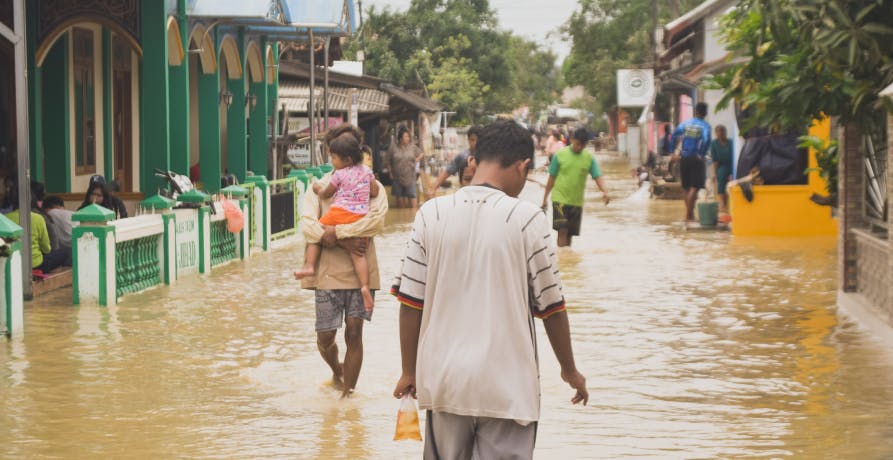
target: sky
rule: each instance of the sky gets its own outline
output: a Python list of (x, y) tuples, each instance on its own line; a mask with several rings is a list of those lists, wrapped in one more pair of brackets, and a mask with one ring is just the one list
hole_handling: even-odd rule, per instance
[[(558, 57), (557, 63), (560, 64), (569, 53), (570, 43), (562, 41), (557, 30), (570, 16), (577, 6), (577, 0), (552, 0), (547, 2), (540, 0), (490, 0), (490, 7), (496, 12), (500, 28), (548, 46)], [(382, 8), (387, 6), (400, 11), (406, 10), (411, 0), (362, 0), (364, 10), (373, 5), (377, 8)]]

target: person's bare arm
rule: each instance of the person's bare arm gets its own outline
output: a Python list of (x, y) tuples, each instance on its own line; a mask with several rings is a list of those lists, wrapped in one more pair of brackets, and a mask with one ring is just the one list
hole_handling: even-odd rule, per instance
[(574, 404), (582, 402), (585, 406), (588, 402), (588, 393), (585, 380), (576, 367), (571, 343), (568, 317), (566, 311), (560, 311), (543, 320), (550, 343), (560, 366), (562, 379), (575, 389), (576, 393), (570, 401)]
[(422, 318), (422, 311), (405, 305), (401, 305), (399, 321), (400, 341), (401, 352), (402, 374), (394, 390), (394, 397), (400, 398), (407, 394), (416, 397), (415, 377), (418, 348), (418, 343)]
[[(330, 182), (327, 186), (320, 191), (318, 191), (318, 194), (321, 199), (327, 199), (333, 197), (337, 190), (337, 188)], [(316, 192), (316, 184), (314, 184), (314, 189)]]
[(548, 199), (551, 192), (554, 186), (555, 182), (555, 176), (550, 175), (546, 185), (542, 205), (542, 209), (546, 209), (548, 205)]
[(440, 174), (435, 181), (433, 185), (428, 189), (424, 191), (428, 197), (433, 196), (436, 191), (446, 180), (449, 176), (448, 172), (445, 170), (440, 173)]
[(594, 180), (600, 191), (603, 193), (603, 200), (606, 205), (610, 202), (610, 198), (608, 190), (606, 185), (606, 181), (604, 180), (604, 176), (600, 176)]
[(378, 195), (380, 190), (377, 181), (373, 181), (370, 188), (370, 198), (376, 198)]
[[(314, 193), (304, 193), (304, 201), (303, 210), (300, 221), (301, 229), (305, 236), (307, 243), (318, 243), (323, 237), (326, 232), (326, 228), (319, 222), (320, 212), (320, 203), (318, 195)], [(333, 227), (332, 232), (335, 232)]]

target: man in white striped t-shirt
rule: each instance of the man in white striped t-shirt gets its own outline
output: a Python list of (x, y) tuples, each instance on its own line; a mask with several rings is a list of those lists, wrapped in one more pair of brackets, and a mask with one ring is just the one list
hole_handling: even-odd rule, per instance
[(539, 377), (534, 317), (542, 318), (550, 341), (560, 365), (562, 378), (576, 390), (572, 403), (589, 401), (584, 377), (576, 370), (555, 250), (546, 216), (536, 205), (516, 199), (524, 185), (533, 157), (533, 144), (528, 132), (512, 121), (497, 121), (481, 130), (476, 151), (478, 167), (471, 184), (451, 195), (426, 202), (416, 215), (401, 274), (392, 290), (401, 302), (400, 325), (403, 374), (394, 391), (395, 397), (418, 396), (420, 407), (427, 410), (425, 458), (531, 458), (539, 414)]

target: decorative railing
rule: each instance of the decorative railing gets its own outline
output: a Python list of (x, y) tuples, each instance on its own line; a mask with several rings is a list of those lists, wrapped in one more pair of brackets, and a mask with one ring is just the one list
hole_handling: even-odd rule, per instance
[(119, 297), (125, 294), (141, 291), (160, 284), (164, 283), (162, 268), (164, 223), (163, 218), (159, 213), (154, 215), (142, 215), (110, 222), (115, 228), (116, 241), (115, 254), (115, 273), (116, 295)]
[[(254, 182), (223, 188), (215, 198), (194, 189), (179, 195), (176, 201), (156, 195), (141, 202), (139, 216), (114, 221), (114, 212), (97, 205), (88, 206), (74, 214), (72, 219), (81, 224), (73, 228), (73, 304), (95, 302), (101, 305), (114, 305), (122, 295), (144, 290), (160, 284), (172, 284), (178, 277), (208, 273), (215, 267), (235, 259), (245, 259), (251, 255), (250, 235), (265, 251), (270, 246), (270, 189), (278, 194), (289, 193), (291, 197), (288, 208), (294, 218), (297, 197), (302, 189), (293, 178), (270, 184), (261, 176), (251, 176)], [(240, 222), (230, 221), (237, 218), (230, 204), (237, 206), (244, 220)], [(240, 226), (240, 231), (230, 233), (228, 223)], [(292, 222), (289, 230), (294, 234), (296, 222)]]
[(238, 244), (236, 236), (237, 235), (227, 230), (227, 222), (225, 219), (219, 220), (212, 219), (210, 227), (210, 234), (211, 266), (213, 267), (229, 261), (238, 258)]
[(162, 277), (158, 247), (162, 236), (159, 234), (127, 241), (118, 242), (116, 246), (116, 292), (119, 297), (125, 294), (144, 290), (162, 283)]
[(863, 161), (864, 185), (864, 196), (862, 213), (865, 220), (873, 232), (883, 234), (888, 229), (889, 223), (888, 213), (887, 170), (887, 133), (884, 125), (866, 127), (862, 139), (864, 157)]

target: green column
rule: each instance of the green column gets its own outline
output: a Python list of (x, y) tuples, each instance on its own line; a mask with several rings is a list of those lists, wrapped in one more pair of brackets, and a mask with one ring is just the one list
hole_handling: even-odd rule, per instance
[(167, 15), (167, 2), (143, 1), (141, 5), (142, 46), (141, 81), (141, 122), (140, 177), (139, 190), (149, 193), (154, 190), (156, 184), (154, 169), (170, 169), (170, 136), (168, 106), (169, 87), (168, 83), (167, 46), (168, 46), (166, 25)]
[(221, 168), (221, 159), (220, 155), (221, 147), (220, 122), (220, 90), (219, 67), (212, 73), (198, 76), (199, 96), (199, 145), (200, 179), (206, 191), (215, 192), (220, 188)]
[(104, 166), (104, 175), (109, 182), (115, 179), (114, 174), (113, 119), (112, 94), (112, 87), (113, 85), (111, 73), (112, 67), (111, 34), (109, 29), (103, 27), (102, 34), (102, 61), (103, 101), (102, 105), (103, 117), (103, 124)]
[(29, 117), (30, 157), (31, 177), (44, 183), (46, 179), (44, 173), (42, 133), (43, 124), (42, 109), (42, 68), (36, 66), (35, 56), (36, 52), (36, 41), (37, 15), (26, 13), (26, 29), (28, 53), (27, 54), (29, 81), (28, 89), (29, 93)]
[[(169, 66), (169, 83), (170, 89), (169, 98), (171, 169), (178, 173), (188, 176), (190, 163), (190, 115), (189, 78), (189, 56), (185, 53), (182, 63), (178, 66)], [(186, 0), (178, 0), (178, 15), (177, 20), (181, 35), (181, 42), (188, 47), (188, 23), (186, 19)]]
[[(228, 88), (233, 95), (231, 106), (227, 109), (227, 144), (228, 166), (229, 173), (234, 174), (240, 182), (245, 182), (247, 167), (247, 132), (245, 99), (246, 101), (245, 83), (248, 73), (244, 61), (240, 78), (227, 80)], [(244, 33), (240, 31), (238, 38), (239, 51), (244, 60), (245, 52)]]
[[(272, 47), (274, 63), (267, 63), (269, 69), (272, 74), (272, 83), (268, 85), (267, 92), (267, 116), (272, 120), (273, 134), (273, 140), (277, 137), (280, 130), (279, 125), (278, 109), (277, 105), (278, 99), (278, 62), (279, 50), (278, 43), (273, 43)], [(275, 171), (270, 171), (265, 174), (271, 179), (276, 176)], [(256, 174), (262, 174), (257, 171)]]
[[(36, 90), (41, 93), (40, 101), (47, 106), (42, 108), (43, 125), (36, 145), (41, 145), (46, 155), (37, 155), (38, 164), (32, 164), (32, 171), (43, 171), (47, 192), (62, 193), (71, 192), (71, 174), (73, 167), (71, 159), (70, 124), (71, 115), (69, 85), (70, 78), (68, 49), (69, 35), (65, 33), (56, 43), (44, 59), (42, 73), (42, 87)], [(47, 164), (55, 166), (50, 168), (42, 168), (44, 156)]]
[[(255, 97), (256, 104), (254, 108), (249, 110), (249, 145), (248, 149), (249, 169), (256, 175), (268, 175), (268, 151), (269, 147), (267, 133), (268, 96), (266, 80), (250, 83), (250, 94)], [(267, 66), (266, 53), (262, 53), (262, 61), (265, 73), (273, 70)], [(262, 42), (261, 50), (266, 49), (266, 43)]]

